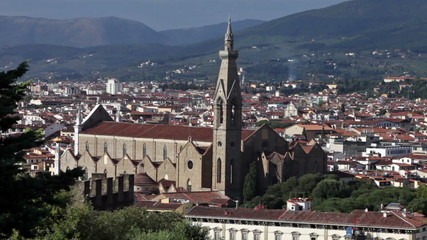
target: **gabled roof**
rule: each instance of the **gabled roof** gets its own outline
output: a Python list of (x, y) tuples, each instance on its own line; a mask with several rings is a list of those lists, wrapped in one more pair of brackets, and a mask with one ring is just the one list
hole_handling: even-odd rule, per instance
[[(106, 121), (100, 123), (94, 127), (88, 129), (80, 133), (83, 134), (117, 136), (141, 138), (167, 139), (182, 140), (187, 140), (190, 136), (195, 141), (212, 142), (213, 130), (214, 129), (205, 127), (193, 127), (178, 125), (147, 124), (112, 122)], [(246, 140), (256, 130), (242, 130), (242, 140)]]
[(152, 184), (156, 184), (156, 182), (149, 176), (145, 173), (140, 173), (136, 175), (135, 176), (135, 185), (139, 185)]

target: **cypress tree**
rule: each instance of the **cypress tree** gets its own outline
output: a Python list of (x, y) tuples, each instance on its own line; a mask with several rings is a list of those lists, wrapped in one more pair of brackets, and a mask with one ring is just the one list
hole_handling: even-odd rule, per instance
[(10, 235), (14, 229), (18, 231), (25, 237), (31, 237), (34, 233), (34, 229), (59, 203), (55, 196), (57, 192), (64, 189), (68, 190), (70, 184), (73, 184), (76, 177), (82, 175), (82, 170), (77, 170), (71, 171), (59, 176), (51, 176), (48, 174), (42, 174), (33, 178), (21, 167), (21, 163), (25, 162), (24, 156), (24, 150), (38, 146), (43, 143), (41, 130), (28, 130), (21, 134), (17, 135), (8, 135), (7, 132), (20, 118), (16, 110), (18, 104), (24, 97), (30, 81), (19, 83), (16, 81), (20, 78), (28, 71), (28, 64), (24, 61), (14, 70), (0, 72), (0, 179), (0, 238), (4, 238)]
[(256, 196), (257, 190), (257, 177), (256, 162), (252, 162), (250, 166), (250, 169), (245, 178), (244, 186), (243, 191), (244, 202), (250, 201), (251, 200)]

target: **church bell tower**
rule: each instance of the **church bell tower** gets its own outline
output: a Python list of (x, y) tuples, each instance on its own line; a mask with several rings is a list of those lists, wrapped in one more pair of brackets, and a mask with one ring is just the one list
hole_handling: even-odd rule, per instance
[(213, 107), (214, 111), (213, 142), (212, 188), (218, 190), (231, 197), (239, 197), (241, 194), (241, 190), (243, 178), (238, 166), (242, 163), (241, 156), (241, 140), (242, 118), (242, 101), (240, 85), (236, 60), (238, 56), (238, 51), (233, 50), (233, 35), (231, 27), (231, 21), (229, 18), (227, 29), (225, 36), (224, 50), (220, 51), (221, 64), (215, 91)]

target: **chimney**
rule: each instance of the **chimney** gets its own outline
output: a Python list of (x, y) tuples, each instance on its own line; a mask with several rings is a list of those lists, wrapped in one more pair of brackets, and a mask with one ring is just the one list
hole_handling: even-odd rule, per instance
[(387, 216), (387, 212), (383, 212), (383, 217), (386, 218)]

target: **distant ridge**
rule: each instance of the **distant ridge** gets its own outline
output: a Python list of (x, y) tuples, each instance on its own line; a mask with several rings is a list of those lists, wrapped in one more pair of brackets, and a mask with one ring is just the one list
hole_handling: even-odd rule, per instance
[[(215, 38), (221, 35), (225, 28), (225, 23), (187, 29), (170, 30), (159, 33), (142, 23), (136, 21), (114, 17), (88, 18), (79, 18), (63, 20), (57, 20), (41, 18), (20, 17), (10, 16), (0, 16), (0, 46), (10, 46), (40, 44), (57, 45), (75, 47), (87, 47), (113, 45), (125, 45), (150, 43), (176, 45), (195, 43)], [(235, 22), (235, 31), (254, 26), (263, 22), (259, 20), (244, 20)]]
[[(292, 74), (302, 78), (310, 75), (332, 76), (344, 79), (353, 79), (357, 77), (368, 79), (380, 79), (388, 75), (399, 76), (407, 72), (414, 76), (427, 76), (427, 0), (351, 0), (329, 7), (290, 15), (234, 32), (236, 48), (240, 50), (239, 66), (244, 67), (247, 75), (256, 79), (285, 80)], [(133, 44), (117, 43), (121, 41), (126, 42), (125, 33), (121, 34), (113, 33), (113, 37), (117, 37), (115, 45), (104, 45), (112, 42), (100, 41), (89, 48), (74, 48), (45, 45), (19, 46), (4, 46), (5, 39), (13, 43), (25, 44), (14, 33), (14, 28), (19, 30), (18, 26), (26, 29), (30, 37), (39, 33), (29, 31), (31, 21), (24, 20), (14, 27), (9, 27), (8, 35), (0, 21), (0, 70), (12, 67), (27, 59), (32, 59), (30, 75), (61, 79), (81, 79), (91, 74), (97, 79), (98, 73), (130, 80), (141, 80), (164, 79), (164, 74), (172, 69), (177, 69), (188, 66), (199, 65), (195, 69), (184, 74), (175, 74), (174, 79), (217, 79), (217, 51), (223, 48), (224, 28), (214, 38), (188, 45), (173, 46), (173, 38), (182, 44), (187, 41), (182, 35), (196, 40), (203, 28), (184, 29), (155, 32), (159, 40), (154, 43)], [(139, 67), (145, 61), (157, 62), (155, 67)], [(355, 57), (346, 56), (350, 53), (357, 53)], [(63, 39), (63, 46), (71, 40)], [(233, 29), (237, 28), (237, 22), (233, 22)], [(89, 33), (101, 31), (88, 30)], [(373, 55), (378, 51), (381, 55)]]
[[(158, 32), (167, 37), (167, 44), (172, 45), (186, 45), (204, 41), (217, 38), (222, 37), (224, 33), (224, 28), (225, 30), (228, 23), (225, 22), (217, 24), (198, 27), (181, 29), (167, 30)], [(233, 31), (237, 31), (258, 25), (265, 22), (261, 20), (247, 19), (245, 20), (233, 21)]]
[(328, 44), (333, 43), (329, 40), (334, 40), (336, 44), (330, 46), (348, 48), (361, 48), (368, 49), (372, 48), (405, 47), (421, 47), (425, 48), (427, 44), (425, 40), (427, 36), (427, 1), (423, 0), (352, 0), (321, 9), (312, 10), (294, 14), (267, 22), (246, 30), (241, 33), (241, 38), (252, 38), (255, 36), (263, 37), (263, 41), (270, 41), (266, 38), (282, 37), (295, 38), (301, 41), (307, 40), (324, 41)]
[(139, 22), (113, 17), (91, 18), (80, 18), (64, 20), (56, 20), (40, 18), (18, 17), (0, 16), (0, 45), (16, 45), (39, 44), (47, 44), (78, 47), (85, 47), (105, 45), (113, 45), (160, 42), (164, 41), (165, 38), (149, 27)]

